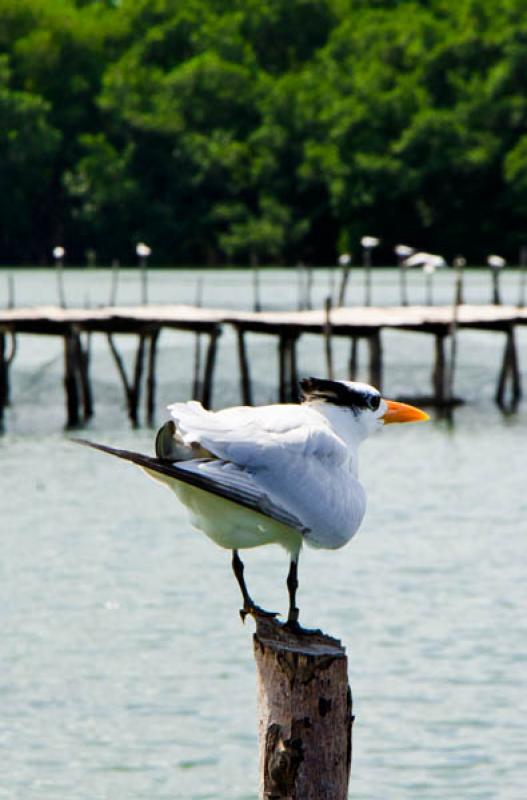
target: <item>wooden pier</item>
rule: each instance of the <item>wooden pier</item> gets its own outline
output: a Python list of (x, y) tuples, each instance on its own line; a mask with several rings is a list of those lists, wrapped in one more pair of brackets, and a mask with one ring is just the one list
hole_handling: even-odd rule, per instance
[[(253, 399), (250, 365), (246, 334), (265, 334), (277, 337), (279, 371), (277, 383), (279, 402), (296, 401), (298, 384), (297, 347), (302, 334), (315, 334), (324, 338), (328, 376), (334, 374), (332, 337), (347, 337), (350, 341), (350, 355), (347, 371), (351, 380), (357, 376), (358, 341), (364, 339), (368, 345), (370, 383), (382, 387), (383, 360), (382, 331), (389, 329), (432, 335), (435, 339), (431, 402), (440, 406), (451, 405), (453, 364), (448, 363), (445, 345), (448, 338), (455, 337), (461, 329), (493, 331), (505, 337), (504, 353), (497, 381), (496, 402), (503, 408), (515, 408), (521, 396), (521, 385), (515, 331), (517, 326), (527, 324), (527, 309), (500, 305), (421, 306), (387, 307), (348, 307), (303, 311), (263, 312), (244, 312), (179, 305), (146, 305), (142, 306), (115, 306), (92, 309), (70, 309), (52, 306), (0, 310), (0, 426), (9, 400), (9, 369), (15, 357), (17, 337), (21, 335), (44, 335), (62, 337), (64, 345), (64, 381), (68, 427), (76, 427), (93, 415), (93, 400), (90, 379), (90, 335), (105, 334), (123, 387), (129, 416), (133, 426), (139, 425), (139, 411), (142, 387), (146, 386), (146, 418), (149, 424), (153, 420), (156, 380), (156, 357), (160, 334), (164, 328), (190, 332), (208, 339), (204, 364), (201, 364), (200, 349), (196, 350), (193, 395), (207, 407), (211, 405), (218, 339), (225, 325), (234, 327), (237, 339), (242, 403), (251, 404)], [(138, 339), (132, 376), (128, 374), (114, 338), (115, 334), (129, 334)]]

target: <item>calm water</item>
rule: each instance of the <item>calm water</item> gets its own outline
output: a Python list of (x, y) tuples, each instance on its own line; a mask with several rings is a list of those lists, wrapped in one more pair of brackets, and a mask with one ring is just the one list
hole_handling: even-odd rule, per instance
[[(0, 439), (0, 504), (3, 545), (0, 584), (2, 627), (0, 686), (0, 798), (72, 800), (255, 800), (257, 783), (255, 683), (250, 622), (243, 628), (238, 617), (239, 598), (227, 554), (191, 530), (174, 496), (130, 467), (74, 445), (62, 431), (61, 345), (43, 338), (22, 338), (12, 374), (13, 407), (6, 416), (7, 433)], [(301, 566), (300, 603), (305, 624), (324, 627), (347, 643), (356, 717), (351, 795), (359, 800), (524, 800), (527, 775), (526, 465), (527, 419), (525, 403), (515, 416), (503, 417), (491, 402), (502, 343), (497, 335), (464, 332), (461, 336), (456, 388), (467, 400), (451, 428), (444, 422), (390, 428), (363, 444), (361, 473), (369, 495), (369, 510), (361, 531), (351, 545), (337, 553), (306, 551)], [(151, 452), (153, 430), (129, 431), (119, 384), (103, 338), (93, 337), (96, 415), (88, 434), (96, 440)], [(416, 334), (385, 335), (387, 395), (428, 389), (431, 341)], [(162, 334), (158, 420), (167, 402), (188, 397), (194, 340), (189, 334)], [(258, 601), (275, 609), (286, 609), (286, 554), (271, 548), (246, 555), (248, 583)], [(206, 273), (204, 304), (250, 306), (250, 278), (242, 272)], [(274, 398), (275, 345), (264, 336), (250, 339), (258, 403)], [(239, 402), (234, 344), (228, 333), (222, 337), (215, 394), (216, 406)], [(101, 271), (65, 275), (69, 302), (105, 302), (109, 289), (109, 275)], [(194, 298), (196, 273), (152, 273), (149, 286), (152, 299), (188, 301)], [(16, 275), (17, 303), (56, 300), (54, 278), (38, 271)], [(296, 303), (295, 278), (276, 270), (263, 275), (262, 296), (268, 307)], [(300, 349), (301, 372), (323, 373), (321, 341), (307, 336)], [(378, 271), (374, 290), (380, 303), (396, 295), (396, 275)], [(123, 273), (120, 300), (135, 301), (139, 296), (136, 274)], [(470, 278), (470, 299), (487, 299), (488, 277), (480, 272)], [(451, 297), (450, 275), (439, 275), (436, 296)], [(317, 298), (327, 292), (328, 274), (316, 273)], [(515, 300), (516, 276), (507, 277), (507, 293)], [(348, 351), (341, 342), (336, 352), (343, 367)], [(416, 274), (412, 286), (416, 301), (423, 288)], [(527, 332), (519, 338), (524, 369)], [(131, 356), (131, 341), (121, 339), (122, 351)]]

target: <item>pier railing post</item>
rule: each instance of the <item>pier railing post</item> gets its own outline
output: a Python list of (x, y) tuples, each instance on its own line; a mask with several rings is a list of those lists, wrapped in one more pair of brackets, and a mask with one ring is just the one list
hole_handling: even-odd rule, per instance
[(252, 405), (253, 403), (250, 370), (245, 340), (245, 332), (241, 326), (236, 326), (237, 341), (240, 372), (240, 385), (243, 405)]
[(0, 434), (3, 430), (3, 425), (4, 411), (8, 398), (8, 366), (6, 354), (6, 334), (2, 331), (0, 331)]
[(275, 620), (255, 615), (254, 652), (257, 670), (259, 723), (259, 754), (260, 800), (347, 800), (351, 764), (352, 700), (347, 673), (347, 659), (345, 650), (339, 641), (320, 632), (306, 634), (290, 632)]

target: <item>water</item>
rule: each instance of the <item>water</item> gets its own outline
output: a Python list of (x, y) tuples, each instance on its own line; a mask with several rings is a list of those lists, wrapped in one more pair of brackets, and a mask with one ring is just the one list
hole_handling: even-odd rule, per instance
[[(6, 416), (7, 433), (0, 439), (0, 504), (3, 545), (0, 584), (2, 631), (0, 685), (0, 799), (111, 800), (255, 800), (257, 784), (255, 678), (251, 650), (251, 622), (243, 627), (238, 619), (239, 593), (230, 572), (229, 556), (190, 528), (174, 497), (131, 467), (71, 444), (62, 428), (61, 345), (39, 337), (21, 337), (12, 377), (14, 406)], [(300, 602), (304, 624), (321, 625), (348, 645), (356, 721), (350, 798), (371, 800), (524, 800), (527, 777), (527, 686), (525, 546), (527, 503), (525, 488), (526, 410), (506, 418), (491, 403), (502, 344), (497, 335), (462, 331), (456, 389), (468, 400), (451, 427), (443, 422), (390, 428), (363, 444), (361, 470), (370, 505), (361, 531), (348, 547), (336, 553), (305, 551), (300, 570)], [(151, 452), (153, 431), (128, 429), (120, 388), (103, 337), (93, 337), (96, 416), (87, 435), (99, 441)], [(386, 333), (386, 394), (428, 389), (431, 341), (415, 334)], [(187, 334), (163, 333), (160, 344), (158, 421), (167, 402), (189, 394), (194, 338)], [(286, 609), (286, 556), (270, 547), (246, 554), (247, 580), (256, 600), (273, 609)], [(250, 306), (250, 278), (242, 272), (207, 275), (204, 304)], [(266, 337), (249, 337), (258, 403), (274, 398), (275, 343)], [(215, 397), (216, 405), (239, 402), (234, 342), (227, 333), (221, 339)], [(195, 272), (152, 274), (150, 296), (189, 301), (194, 296)], [(103, 303), (109, 276), (102, 272), (66, 274), (68, 295)], [(45, 272), (16, 275), (18, 303), (55, 300), (53, 278)], [(275, 271), (261, 276), (267, 305), (292, 305), (296, 296), (294, 277)], [(299, 353), (302, 373), (323, 374), (323, 347), (318, 339), (306, 336)], [(374, 289), (383, 301), (393, 294), (396, 275), (378, 272)], [(122, 299), (133, 300), (139, 284), (133, 273), (123, 275)], [(471, 291), (482, 296), (489, 287), (485, 274), (471, 277)], [(436, 290), (450, 296), (450, 276), (440, 276)], [(128, 358), (132, 356), (131, 339), (118, 340)], [(336, 348), (342, 365), (348, 349), (342, 341)], [(328, 275), (316, 274), (320, 297)], [(526, 332), (520, 333), (520, 357), (525, 353)], [(515, 294), (515, 275), (508, 278), (508, 293)]]

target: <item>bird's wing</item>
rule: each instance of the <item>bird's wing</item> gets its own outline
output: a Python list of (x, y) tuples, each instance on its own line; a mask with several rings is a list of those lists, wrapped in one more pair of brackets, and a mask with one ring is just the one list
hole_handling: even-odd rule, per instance
[(221, 497), (269, 517), (302, 533), (305, 529), (300, 520), (279, 505), (273, 502), (263, 489), (248, 472), (233, 464), (222, 460), (198, 459), (184, 462), (170, 463), (160, 459), (131, 451), (123, 450), (81, 439), (75, 439), (74, 441), (131, 462), (149, 472), (167, 478), (177, 480)]
[(199, 402), (193, 401), (186, 403), (176, 403), (168, 408), (184, 441), (188, 444), (197, 443), (217, 457), (232, 462), (253, 472), (264, 469), (274, 469), (281, 463), (285, 468), (291, 459), (307, 459), (333, 465), (343, 464), (348, 459), (348, 450), (340, 438), (333, 432), (323, 417), (309, 408), (295, 405), (275, 405), (259, 407), (237, 407), (215, 412), (205, 410)]
[(214, 412), (205, 411), (198, 402), (175, 403), (170, 409), (178, 430), (186, 444), (197, 443), (219, 459), (233, 463), (252, 476), (255, 483), (274, 505), (300, 521), (307, 542), (321, 547), (339, 547), (351, 538), (360, 525), (365, 509), (365, 497), (363, 489), (350, 469), (350, 454), (344, 442), (334, 433), (321, 415), (308, 407), (281, 405), (253, 408), (243, 407)]

